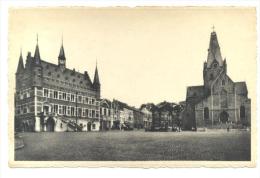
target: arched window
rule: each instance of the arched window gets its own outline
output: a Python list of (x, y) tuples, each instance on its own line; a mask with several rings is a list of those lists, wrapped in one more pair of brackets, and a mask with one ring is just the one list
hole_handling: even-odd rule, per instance
[(240, 106), (240, 118), (245, 118), (245, 108), (242, 104), (242, 106)]
[(221, 101), (220, 100), (221, 103), (221, 108), (227, 108), (228, 106), (228, 104), (227, 91), (223, 89), (222, 90), (220, 94), (221, 98), (220, 97)]
[(204, 110), (204, 119), (207, 120), (209, 119), (209, 111), (208, 107), (205, 107)]

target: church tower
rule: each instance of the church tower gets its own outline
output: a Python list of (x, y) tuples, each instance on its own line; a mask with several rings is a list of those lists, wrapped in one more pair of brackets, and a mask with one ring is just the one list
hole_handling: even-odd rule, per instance
[(221, 55), (220, 48), (218, 41), (216, 32), (213, 29), (213, 32), (211, 32), (210, 41), (208, 51), (207, 61), (205, 62), (204, 63), (203, 74), (204, 86), (207, 93), (208, 94), (210, 93), (210, 89), (212, 84), (219, 75), (224, 71), (226, 74), (226, 60), (223, 60)]

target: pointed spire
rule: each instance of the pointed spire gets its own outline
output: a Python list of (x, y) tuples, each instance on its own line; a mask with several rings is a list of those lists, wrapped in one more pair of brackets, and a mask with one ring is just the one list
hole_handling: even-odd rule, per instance
[(221, 67), (223, 64), (223, 60), (221, 55), (220, 48), (218, 41), (216, 32), (214, 31), (215, 27), (213, 25), (213, 31), (211, 33), (209, 47), (208, 52), (207, 63), (207, 67), (210, 67), (213, 62), (213, 61), (217, 61)]
[(58, 59), (65, 60), (66, 60), (64, 49), (63, 44), (63, 34), (62, 36), (62, 41), (60, 51), (58, 58)]
[(24, 70), (24, 66), (22, 54), (22, 52), (20, 49), (20, 55), (17, 69), (17, 73), (22, 72), (20, 71)]
[(99, 78), (97, 66), (97, 60), (96, 63), (96, 67), (95, 72), (94, 79), (93, 83), (95, 87), (100, 87), (100, 83)]
[(38, 40), (38, 33), (37, 35), (37, 41), (34, 55), (34, 60), (36, 64), (40, 64), (41, 60), (39, 49)]

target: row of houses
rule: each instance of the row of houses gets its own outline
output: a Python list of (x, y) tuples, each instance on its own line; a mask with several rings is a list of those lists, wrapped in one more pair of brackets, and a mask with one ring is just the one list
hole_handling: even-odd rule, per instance
[(110, 101), (107, 99), (103, 99), (100, 103), (100, 130), (108, 130), (112, 129), (126, 130), (139, 129), (143, 128), (148, 131), (159, 131), (176, 130), (176, 128), (180, 127), (181, 123), (180, 118), (178, 113), (182, 111), (182, 108), (178, 109), (180, 105), (164, 101), (156, 105), (152, 103), (142, 104), (138, 109), (134, 107), (128, 106), (127, 104), (117, 100)]

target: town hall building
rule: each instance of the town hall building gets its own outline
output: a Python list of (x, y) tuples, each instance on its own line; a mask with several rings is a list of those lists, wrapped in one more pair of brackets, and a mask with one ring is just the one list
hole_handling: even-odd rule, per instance
[(222, 125), (231, 124), (243, 126), (250, 126), (251, 122), (251, 101), (248, 97), (248, 93), (247, 86), (245, 82), (234, 82), (227, 74), (227, 62), (225, 58), (224, 61), (221, 54), (220, 47), (218, 41), (216, 32), (214, 30), (211, 33), (209, 46), (207, 59), (203, 66), (203, 76), (204, 84), (199, 86), (188, 86), (186, 94), (186, 106), (184, 111), (182, 114), (182, 125), (184, 129), (188, 129), (207, 128), (220, 128)]
[(91, 80), (87, 71), (83, 73), (78, 72), (74, 69), (72, 70), (66, 67), (66, 58), (63, 43), (61, 46), (57, 61), (59, 64), (54, 64), (46, 61), (41, 58), (37, 36), (37, 41), (34, 56), (29, 52), (28, 52), (25, 65), (24, 64), (22, 54), (20, 56), (16, 73), (16, 88), (14, 101), (15, 103), (15, 131), (34, 131), (38, 132), (47, 131), (92, 131), (99, 130), (99, 112), (100, 108), (99, 104), (101, 87), (97, 66), (96, 68), (93, 83)]

